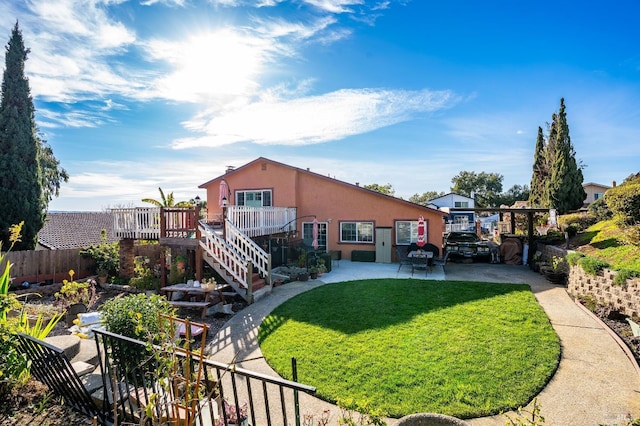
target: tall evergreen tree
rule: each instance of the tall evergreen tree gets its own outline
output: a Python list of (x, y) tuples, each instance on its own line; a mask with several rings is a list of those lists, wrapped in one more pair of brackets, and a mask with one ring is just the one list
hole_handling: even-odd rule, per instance
[(560, 108), (558, 114), (554, 116), (550, 136), (548, 149), (551, 153), (548, 184), (546, 190), (551, 207), (555, 208), (560, 215), (582, 207), (586, 194), (583, 187), (583, 176), (582, 171), (575, 159), (575, 151), (571, 142), (566, 115), (566, 109), (563, 97), (560, 102)]
[(538, 129), (538, 134), (534, 156), (534, 161), (529, 202), (532, 207), (555, 208), (560, 215), (579, 208), (583, 205), (586, 194), (582, 186), (583, 180), (582, 168), (577, 163), (575, 157), (575, 151), (571, 142), (566, 115), (566, 108), (563, 97), (560, 102), (560, 110), (552, 115), (552, 121), (548, 128), (548, 136), (546, 140), (541, 128)]
[(35, 121), (35, 110), (24, 68), (29, 50), (25, 49), (21, 32), (16, 21), (6, 49), (0, 107), (0, 240), (6, 245), (9, 237), (8, 227), (24, 221), (22, 240), (14, 246), (14, 250), (29, 250), (35, 247), (38, 232), (43, 226), (47, 208), (52, 196), (57, 195), (61, 180), (67, 181), (68, 177), (55, 158), (51, 149), (43, 139), (38, 136)]
[(541, 207), (547, 204), (547, 202), (545, 191), (545, 184), (548, 173), (548, 168), (546, 158), (546, 143), (544, 138), (543, 129), (539, 126), (534, 156), (533, 171), (529, 196), (529, 205), (532, 207)]

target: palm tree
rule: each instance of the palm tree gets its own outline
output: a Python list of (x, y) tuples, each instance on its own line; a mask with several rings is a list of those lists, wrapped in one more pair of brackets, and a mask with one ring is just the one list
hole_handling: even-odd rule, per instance
[(191, 203), (187, 201), (181, 201), (176, 203), (174, 197), (173, 192), (169, 193), (166, 197), (162, 189), (159, 186), (160, 197), (161, 195), (161, 201), (155, 200), (156, 199), (146, 198), (142, 199), (142, 202), (148, 203), (152, 204), (157, 207), (190, 207)]

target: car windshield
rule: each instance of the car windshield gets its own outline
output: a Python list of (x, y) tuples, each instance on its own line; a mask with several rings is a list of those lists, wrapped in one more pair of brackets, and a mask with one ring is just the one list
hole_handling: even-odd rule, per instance
[(475, 234), (473, 233), (452, 233), (447, 237), (447, 241), (456, 242), (475, 242), (479, 241), (479, 237)]

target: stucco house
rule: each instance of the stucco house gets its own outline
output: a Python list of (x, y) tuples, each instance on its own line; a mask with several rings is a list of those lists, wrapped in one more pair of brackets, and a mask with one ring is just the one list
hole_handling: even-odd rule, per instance
[[(307, 244), (311, 243), (314, 217), (318, 222), (318, 251), (340, 251), (342, 259), (353, 259), (354, 251), (359, 257), (363, 252), (371, 252), (371, 256), (365, 258), (385, 263), (394, 261), (395, 246), (409, 246), (417, 240), (417, 225), (419, 216), (423, 216), (426, 223), (427, 241), (441, 247), (444, 228), (443, 219), (447, 214), (436, 209), (416, 204), (317, 173), (261, 157), (238, 168), (229, 168), (226, 173), (200, 185), (207, 192), (208, 220), (216, 223), (223, 215), (235, 222), (239, 222), (243, 207), (272, 208), (285, 208), (294, 209), (291, 218), (294, 229), (283, 226), (280, 233), (293, 231)], [(271, 238), (279, 233), (272, 229), (267, 234), (253, 236)]]
[(464, 211), (449, 211), (453, 208), (464, 208), (475, 209), (475, 202), (474, 198), (454, 193), (449, 193), (427, 201), (427, 206), (439, 209), (447, 214), (446, 219), (447, 227), (447, 231), (454, 230), (475, 230), (476, 216), (474, 210)]
[[(590, 182), (583, 184), (583, 188), (586, 194), (586, 197), (583, 203), (583, 209), (588, 207), (592, 203), (598, 200), (603, 197), (606, 191), (611, 188), (611, 186)], [(614, 188), (616, 185), (615, 180), (612, 185)]]
[[(250, 302), (265, 293), (278, 279), (275, 267), (300, 259), (302, 253), (316, 256), (329, 255), (345, 260), (389, 263), (396, 260), (396, 248), (406, 249), (418, 240), (418, 221), (421, 215), (425, 220), (426, 242), (442, 248), (445, 212), (366, 189), (361, 186), (261, 157), (239, 167), (229, 167), (224, 174), (201, 184), (200, 188), (206, 189), (207, 210), (205, 219), (199, 205), (178, 208), (156, 207), (113, 209), (115, 234), (121, 238), (120, 249), (133, 247), (135, 239), (158, 240), (160, 246), (173, 250), (186, 251), (195, 271), (195, 279), (202, 278), (204, 262), (241, 296)], [(166, 264), (164, 257), (160, 263)]]

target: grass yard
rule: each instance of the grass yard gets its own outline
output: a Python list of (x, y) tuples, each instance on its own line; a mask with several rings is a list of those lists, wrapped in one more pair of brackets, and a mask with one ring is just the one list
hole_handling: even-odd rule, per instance
[(420, 412), (433, 412), (467, 418), (489, 415), (524, 405), (543, 388), (554, 372), (560, 359), (559, 339), (528, 286), (519, 284), (389, 279), (375, 279), (329, 284), (299, 295), (282, 304), (265, 319), (259, 330), (260, 347), (268, 363), (282, 376), (291, 379), (291, 357), (298, 358), (298, 381), (317, 387), (318, 396), (330, 401), (355, 403), (359, 408), (379, 415), (397, 417)]

